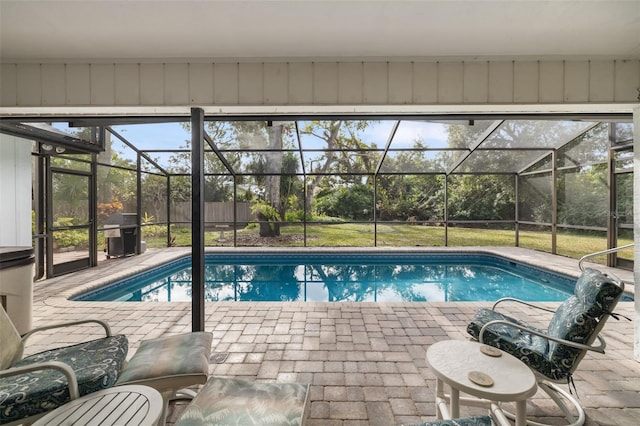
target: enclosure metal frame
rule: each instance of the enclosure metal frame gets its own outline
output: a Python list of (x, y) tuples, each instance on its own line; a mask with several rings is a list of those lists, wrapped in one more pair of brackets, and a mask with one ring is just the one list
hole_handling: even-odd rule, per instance
[[(165, 177), (167, 181), (166, 222), (154, 222), (153, 225), (167, 225), (167, 245), (171, 245), (171, 224), (180, 224), (172, 220), (170, 205), (171, 182), (173, 177), (182, 175), (170, 173), (154, 161), (150, 154), (160, 151), (167, 153), (190, 152), (186, 150), (140, 150), (133, 143), (113, 129), (113, 125), (178, 122), (192, 121), (192, 140), (192, 157), (195, 165), (195, 139), (200, 140), (203, 156), (206, 145), (214, 152), (226, 168), (233, 183), (233, 198), (235, 207), (238, 201), (237, 188), (239, 177), (257, 175), (237, 172), (226, 160), (223, 152), (218, 149), (215, 142), (206, 132), (204, 126), (207, 121), (295, 121), (295, 131), (298, 142), (298, 148), (282, 150), (296, 152), (300, 155), (302, 171), (295, 174), (303, 179), (303, 195), (307, 198), (307, 179), (311, 176), (328, 175), (332, 173), (316, 173), (306, 169), (298, 125), (299, 120), (384, 120), (395, 120), (385, 147), (375, 151), (382, 153), (373, 173), (359, 173), (363, 175), (372, 176), (374, 185), (373, 216), (372, 224), (374, 228), (374, 246), (378, 245), (378, 224), (386, 222), (379, 220), (376, 210), (378, 178), (382, 175), (400, 175), (404, 173), (381, 173), (381, 165), (389, 150), (400, 121), (413, 119), (430, 120), (491, 120), (495, 121), (451, 168), (444, 172), (412, 172), (413, 175), (443, 175), (445, 188), (443, 217), (444, 229), (444, 246), (449, 244), (449, 225), (476, 222), (490, 224), (513, 223), (515, 232), (514, 246), (518, 246), (521, 224), (551, 226), (551, 253), (557, 253), (557, 214), (558, 202), (556, 189), (552, 193), (552, 220), (550, 224), (520, 221), (518, 207), (519, 185), (518, 180), (526, 168), (514, 173), (461, 173), (455, 171), (471, 153), (475, 151), (499, 126), (502, 121), (512, 119), (547, 120), (551, 119), (586, 120), (614, 123), (619, 120), (631, 120), (630, 114), (559, 114), (551, 115), (525, 114), (507, 115), (503, 114), (471, 115), (337, 115), (237, 116), (207, 116), (199, 109), (192, 109), (192, 117), (112, 117), (46, 117), (47, 122), (63, 121), (75, 126), (98, 128), (100, 142), (104, 142), (104, 134), (108, 132), (134, 151), (137, 156), (135, 171), (137, 178), (137, 197), (138, 229), (142, 230), (141, 216), (142, 212), (141, 181), (143, 172)], [(470, 221), (450, 220), (448, 206), (449, 176), (462, 174), (509, 174), (514, 176), (515, 202), (514, 220), (502, 221), (492, 220)], [(16, 123), (44, 121), (43, 117), (2, 117), (0, 131), (18, 136), (25, 137), (15, 125)], [(540, 148), (542, 156), (551, 154), (553, 166), (551, 172), (553, 188), (557, 188), (558, 171), (556, 159), (556, 149)], [(203, 200), (198, 198), (194, 188), (192, 226), (200, 232), (200, 219), (197, 215), (203, 205)], [(47, 167), (49, 157), (42, 153), (34, 153), (38, 158), (39, 169), (49, 170), (43, 181), (50, 181), (50, 167)], [(615, 243), (612, 234), (617, 232), (615, 221), (611, 219), (607, 228), (608, 246)], [(38, 226), (34, 238), (40, 240), (50, 237), (50, 228)], [(610, 193), (610, 203), (614, 203), (615, 195), (613, 181), (614, 167), (609, 164)], [(315, 222), (307, 220), (306, 202), (304, 204), (304, 217), (302, 222), (304, 233), (304, 246), (307, 246), (307, 225)], [(94, 154), (90, 160), (95, 192), (96, 170), (99, 165)], [(142, 170), (142, 159), (157, 167), (158, 174)], [(233, 246), (237, 246), (237, 210), (234, 206)], [(93, 223), (92, 234), (102, 230), (97, 227), (95, 205), (90, 213)], [(39, 135), (39, 143), (59, 142), (59, 137), (51, 140)], [(629, 149), (629, 145), (613, 148), (610, 144), (610, 164), (612, 152), (618, 149)], [(94, 234), (91, 253), (97, 252), (96, 239)], [(204, 246), (204, 235), (201, 241), (194, 240), (194, 244)], [(608, 258), (609, 266), (613, 266), (614, 256)], [(614, 135), (614, 124), (610, 124), (610, 135)], [(196, 179), (194, 166), (192, 175), (184, 175)], [(203, 169), (198, 173), (204, 180), (205, 174)], [(194, 113), (199, 119), (195, 120), (198, 130), (194, 127)], [(564, 143), (568, 143), (580, 135), (575, 135)], [(536, 148), (521, 148), (530, 152)], [(92, 258), (91, 267), (98, 263)], [(108, 164), (100, 164), (104, 166), (119, 167)], [(51, 270), (52, 265), (47, 265), (47, 270)], [(142, 233), (137, 232), (139, 241)], [(589, 132), (590, 128), (580, 133)], [(44, 206), (47, 211), (51, 206)]]

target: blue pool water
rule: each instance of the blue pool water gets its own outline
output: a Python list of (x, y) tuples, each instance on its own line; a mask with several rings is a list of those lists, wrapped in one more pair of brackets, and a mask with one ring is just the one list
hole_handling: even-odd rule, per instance
[[(383, 302), (404, 301), (494, 301), (502, 297), (514, 297), (529, 301), (562, 301), (572, 294), (575, 279), (492, 255), (483, 254), (379, 253), (353, 254), (349, 253), (257, 254), (207, 255), (205, 273), (205, 300), (210, 301), (371, 301)], [(187, 257), (73, 298), (84, 301), (191, 301), (191, 258)]]

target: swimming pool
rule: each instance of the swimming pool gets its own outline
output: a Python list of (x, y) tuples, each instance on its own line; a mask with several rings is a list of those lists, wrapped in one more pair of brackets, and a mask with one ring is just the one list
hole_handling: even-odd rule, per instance
[[(435, 301), (494, 301), (501, 297), (515, 297), (529, 301), (562, 301), (571, 294), (575, 282), (573, 278), (513, 261), (493, 254), (457, 253), (313, 253), (228, 254), (206, 255), (205, 280), (205, 301), (344, 301), (354, 302)], [(73, 301), (191, 301), (191, 258), (185, 257), (143, 273), (135, 275), (102, 288), (76, 296)]]

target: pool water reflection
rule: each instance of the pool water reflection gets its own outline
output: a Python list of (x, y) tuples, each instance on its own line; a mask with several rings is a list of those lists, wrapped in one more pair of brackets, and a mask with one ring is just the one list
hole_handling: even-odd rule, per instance
[[(574, 279), (491, 255), (477, 254), (427, 254), (369, 255), (340, 253), (317, 255), (255, 255), (207, 256), (205, 275), (205, 301), (353, 301), (357, 302), (489, 301), (508, 296), (530, 301), (562, 301), (572, 293)], [(111, 301), (191, 301), (191, 258), (184, 258), (155, 270), (134, 276), (107, 287), (79, 296), (74, 300)]]

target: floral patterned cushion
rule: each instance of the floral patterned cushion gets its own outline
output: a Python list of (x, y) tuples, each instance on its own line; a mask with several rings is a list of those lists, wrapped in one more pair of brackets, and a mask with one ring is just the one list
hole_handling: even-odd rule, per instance
[[(546, 331), (530, 328), (558, 338), (584, 344), (591, 344), (595, 338), (596, 327), (601, 319), (612, 310), (622, 294), (623, 288), (620, 284), (608, 276), (594, 269), (586, 269), (577, 281), (573, 295), (560, 305), (552, 318)], [(483, 337), (483, 342), (501, 349), (517, 357), (534, 369), (549, 378), (557, 381), (569, 378), (576, 364), (577, 359), (581, 356), (582, 350), (556, 343), (506, 325), (495, 325), (486, 330)], [(479, 340), (479, 333), (484, 324), (494, 320), (503, 320), (527, 326), (518, 320), (489, 309), (480, 309), (472, 322), (468, 325), (467, 330), (472, 337)]]
[[(608, 276), (594, 269), (586, 269), (577, 281), (573, 296), (566, 300), (555, 313), (548, 326), (548, 335), (582, 344), (591, 344), (595, 338), (594, 332), (600, 320), (614, 308), (623, 291), (623, 287)], [(555, 342), (550, 342), (548, 358), (553, 363), (569, 371), (583, 350), (572, 348)]]
[(209, 369), (209, 359), (213, 335), (209, 332), (191, 332), (178, 335), (171, 335), (142, 341), (132, 358), (128, 362), (117, 381), (117, 385), (132, 384), (140, 384), (153, 387), (161, 392), (171, 389), (176, 390), (198, 384), (202, 384), (207, 381)]
[(620, 297), (624, 289), (618, 281), (607, 275), (602, 273), (598, 270), (587, 268), (580, 276), (575, 286), (574, 293), (577, 298), (584, 303), (587, 308), (587, 314), (593, 317), (601, 317), (603, 314), (612, 312)]
[[(114, 384), (123, 365), (128, 349), (128, 341), (125, 335), (116, 335), (110, 337), (98, 339), (75, 345), (42, 352), (25, 358), (15, 363), (12, 367), (31, 365), (46, 361), (60, 361), (70, 366), (76, 374), (80, 396), (110, 387)], [(58, 370), (45, 369), (13, 376), (0, 378), (0, 424), (9, 422), (50, 411), (68, 402), (70, 397), (66, 379)]]
[(175, 425), (180, 426), (225, 425), (301, 425), (305, 417), (308, 401), (309, 385), (294, 383), (272, 383), (254, 382), (230, 378), (212, 377), (198, 393), (192, 402), (187, 406)]
[(425, 422), (416, 424), (410, 426), (489, 426), (494, 425), (490, 416), (473, 416), (471, 417), (461, 418), (446, 420), (438, 420), (430, 422)]
[[(486, 329), (483, 338), (483, 343), (496, 347), (515, 356), (532, 368), (541, 371), (553, 371), (555, 367), (551, 364), (547, 358), (549, 344), (547, 339), (540, 337), (507, 325), (495, 325)], [(531, 328), (544, 334), (544, 330), (540, 330), (529, 326), (513, 318), (490, 309), (481, 308), (476, 313), (475, 317), (469, 324), (467, 328), (468, 333), (475, 339), (479, 341), (479, 334), (482, 327), (490, 321), (499, 320), (504, 320)]]

